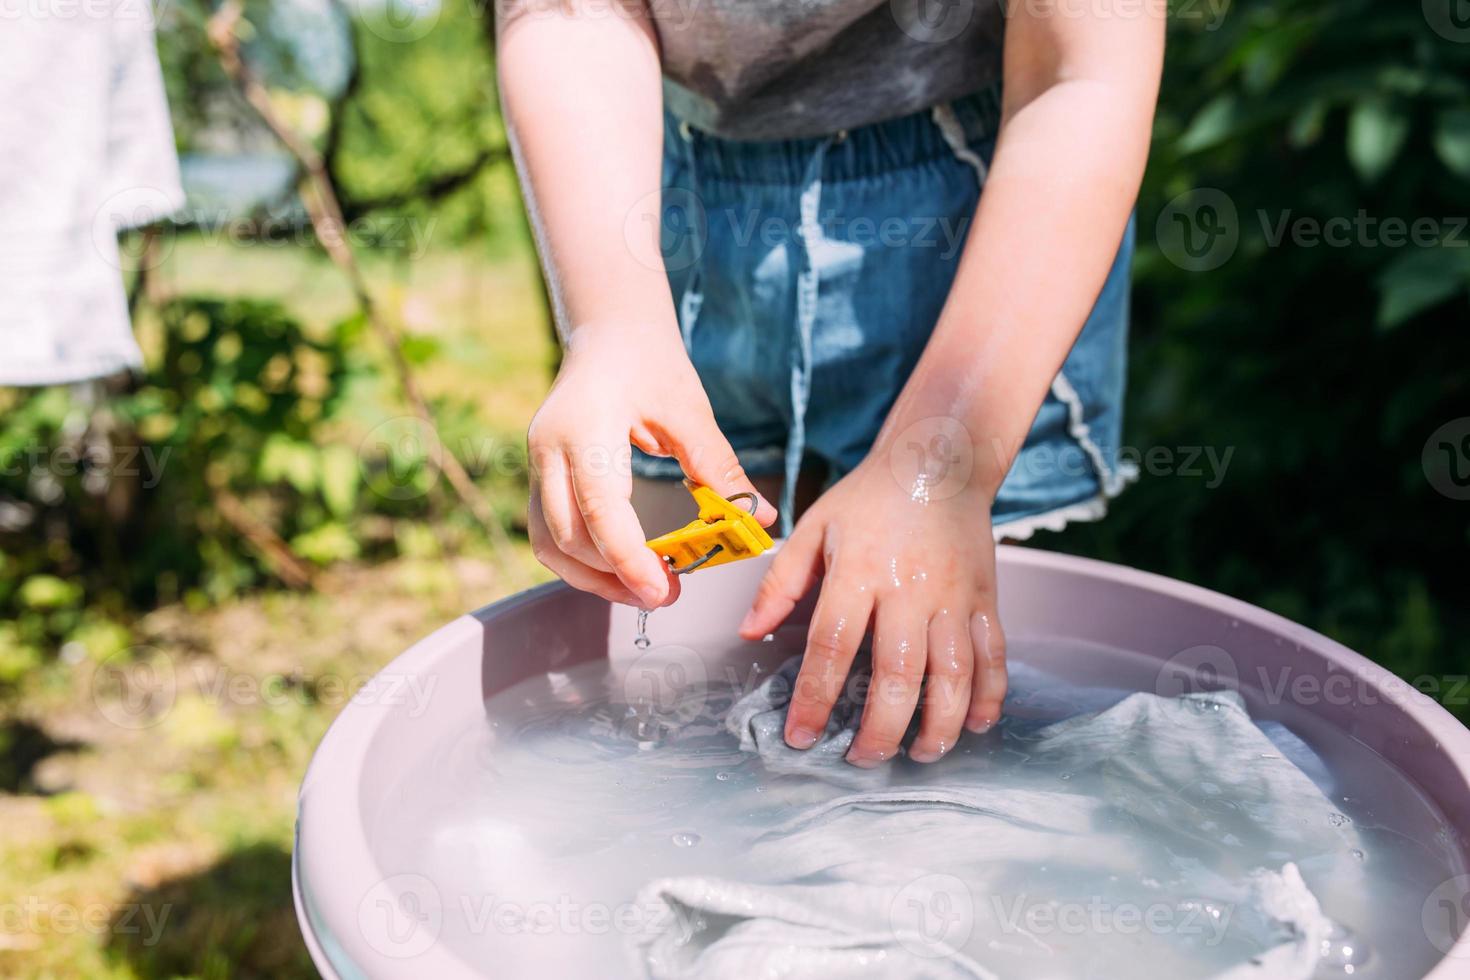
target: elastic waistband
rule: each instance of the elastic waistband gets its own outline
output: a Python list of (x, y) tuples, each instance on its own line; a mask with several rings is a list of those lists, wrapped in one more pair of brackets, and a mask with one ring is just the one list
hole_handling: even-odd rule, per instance
[[(830, 140), (822, 170), (824, 180), (837, 181), (872, 177), (945, 158), (953, 158), (954, 152), (932, 117), (932, 109), (820, 138), (767, 141), (735, 141), (719, 138), (687, 125), (665, 111), (665, 154), (683, 156), (692, 148), (697, 157), (700, 179), (730, 179), (748, 183), (801, 184), (816, 150)], [(996, 85), (949, 103), (969, 142), (974, 143), (995, 135), (998, 129), (1001, 109), (1000, 86)]]

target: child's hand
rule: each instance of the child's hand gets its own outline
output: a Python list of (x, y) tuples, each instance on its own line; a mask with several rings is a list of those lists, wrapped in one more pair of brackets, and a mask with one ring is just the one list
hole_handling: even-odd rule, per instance
[(784, 738), (792, 747), (806, 749), (818, 740), (872, 617), (874, 622), (873, 675), (860, 728), (846, 759), (868, 768), (894, 756), (916, 709), (925, 675), (922, 727), (908, 754), (918, 762), (934, 762), (955, 746), (962, 727), (982, 733), (997, 722), (1007, 685), (1003, 636), (996, 613), (995, 565), (988, 493), (976, 484), (942, 500), (921, 501), (904, 489), (883, 461), (870, 457), (811, 506), (776, 557), (739, 632), (753, 640), (776, 628), (826, 569), (809, 633), (806, 654), (790, 704)]
[[(672, 601), (678, 595), (677, 580), (650, 548), (630, 501), (632, 484), (630, 443), (652, 454), (677, 457), (686, 475), (726, 496), (755, 491), (715, 421), (707, 398), (674, 327), (612, 323), (584, 325), (572, 332), (556, 383), (531, 423), (528, 438), (531, 464), (529, 534), (537, 558), (571, 585), (615, 601), (652, 609)], [(762, 499), (755, 516), (765, 526), (775, 520), (775, 507)]]

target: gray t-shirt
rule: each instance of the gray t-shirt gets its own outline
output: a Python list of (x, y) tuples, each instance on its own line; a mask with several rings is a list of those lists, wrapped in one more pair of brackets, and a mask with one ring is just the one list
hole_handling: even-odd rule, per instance
[(791, 139), (824, 135), (902, 116), (979, 90), (1000, 79), (1003, 20), (1000, 0), (649, 0), (662, 49), (666, 106), (679, 118), (700, 130), (733, 140)]

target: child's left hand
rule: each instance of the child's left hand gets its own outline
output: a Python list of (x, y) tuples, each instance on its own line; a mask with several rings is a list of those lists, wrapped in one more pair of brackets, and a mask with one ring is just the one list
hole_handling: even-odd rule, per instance
[(919, 500), (875, 453), (823, 495), (802, 518), (774, 560), (741, 627), (741, 636), (755, 640), (774, 630), (826, 570), (811, 624), (805, 657), (790, 704), (785, 732), (787, 744), (803, 750), (818, 741), (871, 619), (874, 623), (873, 674), (860, 729), (846, 758), (853, 764), (871, 768), (895, 756), (924, 689), (921, 727), (908, 755), (919, 763), (936, 761), (955, 746), (962, 727), (982, 733), (998, 721), (1007, 685), (1004, 638), (997, 618), (994, 545), (990, 519), (991, 494), (976, 480), (941, 500)]

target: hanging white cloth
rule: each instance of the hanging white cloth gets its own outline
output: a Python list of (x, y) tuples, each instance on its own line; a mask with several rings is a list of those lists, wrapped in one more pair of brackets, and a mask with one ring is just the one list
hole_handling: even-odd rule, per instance
[(8, 8), (0, 25), (0, 280), (0, 385), (43, 385), (76, 382), (139, 366), (142, 358), (129, 321), (116, 233), (159, 220), (183, 207), (184, 199), (154, 38), (154, 18), (147, 0), (84, 0), (75, 4), (25, 3)]

